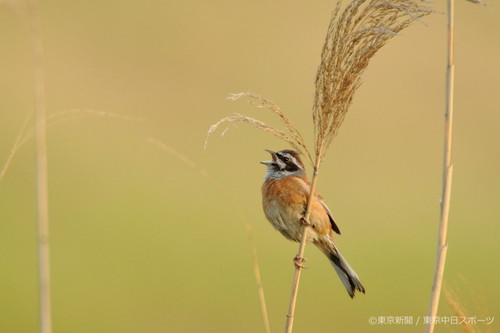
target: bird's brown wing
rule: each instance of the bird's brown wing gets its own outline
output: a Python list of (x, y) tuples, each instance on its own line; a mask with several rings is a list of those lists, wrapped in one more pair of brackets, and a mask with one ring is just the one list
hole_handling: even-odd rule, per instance
[[(340, 235), (341, 233), (339, 228), (335, 222), (333, 218), (333, 216), (330, 210), (324, 201), (322, 195), (320, 194), (316, 191), (315, 196), (327, 213), (328, 216), (332, 227), (332, 230), (336, 233)], [(310, 183), (305, 177), (300, 179), (302, 182), (303, 189), (305, 190), (308, 195), (310, 191)]]
[(341, 233), (339, 228), (335, 222), (334, 220), (331, 212), (327, 205), (325, 204), (321, 197), (319, 197), (319, 201), (326, 211), (328, 215), (330, 222), (332, 226), (332, 230), (338, 234), (340, 235)]

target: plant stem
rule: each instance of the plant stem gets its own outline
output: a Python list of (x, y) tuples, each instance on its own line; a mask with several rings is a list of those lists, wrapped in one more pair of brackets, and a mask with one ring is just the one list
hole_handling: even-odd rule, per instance
[(443, 170), (443, 184), (441, 202), (441, 208), (439, 230), (436, 265), (428, 316), (430, 317), (430, 322), (425, 331), (431, 333), (434, 331), (434, 322), (432, 318), (436, 317), (439, 302), (447, 252), (447, 234), (449, 210), (453, 167), (451, 160), (452, 131), (453, 121), (453, 104), (454, 80), (454, 0), (448, 0), (448, 60), (446, 78), (446, 100), (445, 123), (444, 153)]
[[(285, 330), (286, 333), (291, 333), (293, 329), (294, 316), (300, 278), (302, 269), (300, 266), (296, 265), (295, 267), (289, 305)], [(309, 222), (310, 210), (314, 196), (316, 185), (317, 177), (321, 159), (321, 146), (316, 155), (316, 163), (314, 167), (313, 175), (311, 181), (311, 186), (305, 213), (304, 216), (305, 221)], [(309, 230), (310, 226), (305, 224), (302, 228), (302, 236), (298, 252), (296, 257), (303, 258), (305, 247), (307, 243), (307, 237)]]
[(254, 273), (257, 285), (261, 310), (261, 314), (263, 319), (264, 329), (264, 333), (270, 333), (270, 327), (264, 291), (261, 277), (256, 248), (253, 235), (252, 227), (250, 223), (246, 223), (246, 229), (249, 243), (252, 253), (252, 257)]
[(28, 2), (29, 14), (29, 23), (31, 32), (34, 64), (34, 79), (35, 101), (36, 125), (36, 146), (37, 156), (36, 160), (37, 190), (38, 240), (38, 260), (39, 282), (39, 297), (40, 333), (52, 333), (51, 310), (50, 283), (49, 229), (48, 204), (47, 150), (46, 115), (45, 84), (44, 65), (44, 53), (41, 32), (40, 18), (37, 0), (32, 0)]

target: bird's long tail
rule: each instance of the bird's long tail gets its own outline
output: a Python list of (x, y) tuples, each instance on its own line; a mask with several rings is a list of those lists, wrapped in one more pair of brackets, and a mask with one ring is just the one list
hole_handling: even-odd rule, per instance
[(351, 298), (355, 297), (355, 291), (357, 290), (365, 294), (365, 289), (358, 277), (356, 273), (344, 258), (339, 250), (332, 240), (328, 239), (328, 244), (317, 244), (320, 249), (326, 254), (340, 278)]

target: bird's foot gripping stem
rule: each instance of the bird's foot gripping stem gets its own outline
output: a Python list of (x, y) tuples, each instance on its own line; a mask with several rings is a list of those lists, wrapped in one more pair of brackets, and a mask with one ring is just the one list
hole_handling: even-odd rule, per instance
[(302, 224), (302, 225), (307, 226), (311, 226), (311, 224), (305, 216), (302, 216), (300, 220)]
[(299, 269), (300, 268), (307, 268), (307, 267), (302, 265), (303, 262), (307, 261), (307, 259), (298, 255), (296, 256), (295, 256), (293, 260), (294, 262), (295, 267)]

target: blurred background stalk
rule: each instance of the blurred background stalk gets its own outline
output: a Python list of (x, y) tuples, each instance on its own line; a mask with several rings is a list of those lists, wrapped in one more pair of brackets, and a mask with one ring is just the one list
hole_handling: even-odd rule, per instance
[(428, 315), (431, 319), (426, 331), (430, 333), (434, 332), (434, 323), (432, 318), (436, 316), (440, 297), (447, 252), (447, 237), (449, 210), (451, 192), (452, 174), (451, 150), (452, 140), (453, 118), (454, 69), (454, 0), (447, 0), (448, 12), (448, 49), (447, 60), (446, 83), (446, 98), (445, 123), (444, 144), (443, 177), (440, 218), (438, 240), (436, 265)]
[(38, 4), (36, 0), (30, 0), (28, 3), (28, 20), (30, 29), (34, 66), (34, 81), (36, 125), (36, 168), (37, 190), (37, 212), (38, 234), (38, 262), (39, 296), (39, 330), (43, 333), (52, 333), (51, 308), (50, 277), (49, 225), (48, 202), (47, 148), (46, 114), (44, 52), (41, 31), (41, 25)]

